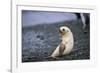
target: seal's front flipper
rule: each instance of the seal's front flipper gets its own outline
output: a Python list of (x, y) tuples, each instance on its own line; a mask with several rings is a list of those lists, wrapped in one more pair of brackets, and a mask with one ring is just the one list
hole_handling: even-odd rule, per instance
[(59, 56), (62, 56), (65, 49), (65, 44), (61, 43), (59, 49)]

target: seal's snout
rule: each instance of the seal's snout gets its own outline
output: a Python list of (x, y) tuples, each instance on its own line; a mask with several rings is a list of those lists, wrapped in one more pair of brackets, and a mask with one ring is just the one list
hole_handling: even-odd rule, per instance
[(59, 33), (62, 33), (62, 31), (63, 30), (59, 29)]

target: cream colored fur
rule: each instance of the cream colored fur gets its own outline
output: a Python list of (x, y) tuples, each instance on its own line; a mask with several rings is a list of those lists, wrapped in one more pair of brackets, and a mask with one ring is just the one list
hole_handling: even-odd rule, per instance
[[(74, 45), (74, 39), (73, 39), (73, 35), (70, 29), (67, 27), (65, 26), (60, 27), (60, 30), (62, 32), (62, 34), (60, 33), (61, 34), (61, 39), (62, 40), (61, 43), (63, 43), (65, 45), (65, 49), (62, 55), (66, 55), (66, 54), (69, 54), (72, 50)], [(60, 44), (57, 46), (57, 48), (54, 50), (54, 52), (52, 53), (51, 57), (56, 57), (59, 56), (59, 47), (60, 47)], [(65, 31), (63, 32), (63, 28)], [(63, 33), (64, 33), (64, 34)]]

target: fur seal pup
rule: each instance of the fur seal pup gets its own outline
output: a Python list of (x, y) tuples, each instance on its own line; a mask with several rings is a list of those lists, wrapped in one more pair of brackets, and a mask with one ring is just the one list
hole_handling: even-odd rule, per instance
[(65, 55), (70, 53), (72, 50), (74, 44), (74, 40), (73, 35), (70, 29), (66, 26), (62, 26), (61, 28), (60, 26), (59, 32), (61, 36), (61, 42), (54, 51), (51, 55), (50, 57), (55, 58), (53, 59), (57, 59), (57, 57)]

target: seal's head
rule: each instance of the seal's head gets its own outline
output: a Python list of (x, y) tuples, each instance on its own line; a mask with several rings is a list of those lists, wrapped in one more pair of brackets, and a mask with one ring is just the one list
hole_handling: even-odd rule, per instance
[(59, 29), (60, 34), (63, 35), (64, 35), (70, 32), (70, 29), (66, 26), (61, 26)]

